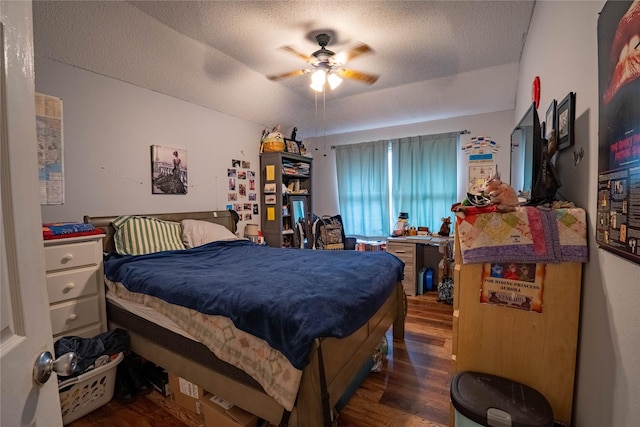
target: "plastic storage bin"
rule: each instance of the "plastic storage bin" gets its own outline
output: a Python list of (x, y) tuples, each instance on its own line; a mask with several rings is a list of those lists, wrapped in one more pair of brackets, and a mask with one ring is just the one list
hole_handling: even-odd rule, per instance
[(72, 422), (107, 403), (112, 399), (114, 391), (117, 366), (124, 358), (122, 351), (117, 357), (106, 364), (73, 378), (64, 381), (59, 384), (59, 390), (63, 424), (66, 425)]
[(514, 381), (501, 377), (489, 374), (465, 371), (456, 374), (452, 380), (450, 391), (451, 400), (455, 410), (455, 427), (473, 427), (480, 426), (503, 427), (554, 427), (553, 413), (551, 406), (544, 396), (532, 388)]

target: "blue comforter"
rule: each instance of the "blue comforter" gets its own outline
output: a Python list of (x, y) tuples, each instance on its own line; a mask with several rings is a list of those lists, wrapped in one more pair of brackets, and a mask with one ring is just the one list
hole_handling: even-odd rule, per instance
[(301, 369), (308, 363), (311, 346), (316, 337), (346, 337), (365, 324), (390, 295), (398, 280), (402, 280), (404, 263), (387, 252), (325, 251), (283, 249), (261, 246), (242, 240), (226, 242), (213, 242), (190, 250), (170, 251), (138, 256), (110, 254), (105, 257), (105, 276), (112, 281), (121, 282), (129, 291), (149, 294), (171, 303), (191, 308), (202, 313), (229, 317), (238, 328), (263, 339), (286, 356), (296, 368)]

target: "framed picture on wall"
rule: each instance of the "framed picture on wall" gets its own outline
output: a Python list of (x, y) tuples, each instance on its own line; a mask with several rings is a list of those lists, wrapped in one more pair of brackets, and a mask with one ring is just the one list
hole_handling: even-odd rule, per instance
[(151, 152), (152, 194), (187, 194), (188, 190), (187, 179), (187, 151), (183, 149), (157, 145), (151, 145)]
[(285, 138), (286, 151), (293, 154), (300, 154), (299, 146), (298, 145), (297, 141), (290, 139)]
[(575, 93), (571, 92), (562, 100), (557, 104), (557, 118), (558, 150), (564, 150), (574, 145), (574, 132), (575, 110)]
[(556, 130), (557, 125), (556, 124), (556, 115), (557, 101), (554, 99), (549, 106), (546, 112), (545, 121), (545, 126), (544, 139), (550, 140), (553, 134), (553, 131)]
[(264, 188), (264, 193), (276, 193), (276, 184), (274, 183), (265, 183)]

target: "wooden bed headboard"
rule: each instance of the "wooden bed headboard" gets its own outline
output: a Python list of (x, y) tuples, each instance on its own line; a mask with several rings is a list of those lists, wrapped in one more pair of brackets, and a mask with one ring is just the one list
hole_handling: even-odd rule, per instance
[[(222, 210), (220, 211), (185, 212), (173, 213), (151, 214), (136, 214), (136, 215), (155, 218), (168, 221), (180, 222), (185, 219), (190, 219), (206, 221), (222, 225), (235, 233), (237, 224), (237, 214), (229, 210)], [(100, 228), (107, 234), (103, 240), (103, 248), (104, 252), (111, 252), (115, 251), (114, 240), (115, 229), (111, 223), (119, 216), (111, 216), (93, 217), (86, 214), (83, 219), (85, 223), (94, 225), (96, 228)]]

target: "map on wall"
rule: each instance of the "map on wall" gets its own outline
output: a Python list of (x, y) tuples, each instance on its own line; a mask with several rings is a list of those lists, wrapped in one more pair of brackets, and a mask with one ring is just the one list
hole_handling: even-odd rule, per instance
[(40, 204), (64, 204), (64, 173), (63, 150), (62, 99), (50, 96), (36, 93), (35, 98), (37, 141), (40, 199)]

